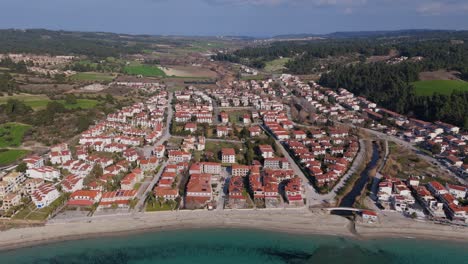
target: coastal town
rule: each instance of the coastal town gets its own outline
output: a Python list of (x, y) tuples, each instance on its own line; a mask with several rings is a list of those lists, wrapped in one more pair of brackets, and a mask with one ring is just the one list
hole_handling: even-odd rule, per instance
[[(160, 82), (131, 81), (111, 83), (113, 85), (126, 87), (147, 95), (144, 100), (109, 114), (81, 133), (73, 145), (65, 142), (54, 145), (45, 154), (28, 156), (19, 165), (3, 169), (0, 185), (3, 217), (24, 219), (45, 214), (48, 221), (71, 221), (75, 218), (93, 218), (97, 216), (161, 211), (254, 209), (341, 208), (339, 202), (344, 198), (338, 195), (365, 161), (362, 153), (378, 140), (392, 142), (412, 148), (451, 175), (452, 179), (444, 184), (438, 181), (438, 175), (416, 175), (392, 177), (377, 171), (370, 188), (372, 203), (364, 205), (358, 210), (363, 222), (377, 222), (382, 212), (395, 211), (406, 217), (459, 225), (468, 224), (467, 188), (465, 179), (468, 174), (468, 165), (462, 161), (467, 151), (468, 134), (457, 127), (443, 122), (430, 123), (404, 116), (383, 108), (366, 98), (355, 96), (344, 88), (335, 91), (320, 86), (313, 81), (304, 82), (297, 76), (283, 74), (277, 77), (264, 80), (236, 81), (210, 89), (199, 89), (194, 84), (174, 91)], [(59, 63), (72, 57), (59, 57), (51, 62)], [(435, 159), (424, 152), (435, 150)], [(28, 58), (44, 62), (43, 56)], [(23, 56), (15, 55), (11, 58), (17, 60)], [(296, 105), (305, 110), (298, 113)], [(369, 135), (374, 137), (374, 141), (369, 141)]]
[[(26, 82), (34, 78), (35, 84), (21, 84), (21, 91), (8, 92), (4, 105), (13, 105), (12, 110), (33, 106), (25, 115), (41, 114), (61, 121), (58, 126), (26, 125), (13, 119), (0, 128), (1, 144), (7, 144), (3, 152), (20, 150), (23, 154), (0, 168), (0, 218), (6, 229), (70, 227), (91, 224), (99, 225), (117, 220), (139, 223), (140, 228), (152, 228), (149, 222), (162, 227), (198, 223), (203, 226), (234, 226), (268, 228), (262, 219), (268, 219), (275, 228), (297, 227), (303, 218), (334, 223), (331, 227), (320, 227), (325, 234), (341, 226), (355, 236), (369, 232), (386, 232), (388, 225), (395, 229), (405, 226), (409, 232), (436, 226), (451, 232), (468, 227), (468, 145), (468, 132), (462, 128), (442, 121), (429, 122), (400, 114), (383, 107), (369, 98), (355, 95), (345, 87), (329, 88), (306, 76), (283, 73), (268, 74), (240, 64), (216, 62), (208, 57), (193, 56), (190, 65), (165, 67), (145, 65), (151, 58), (134, 55), (121, 59), (112, 58), (95, 62), (99, 67), (123, 67), (123, 71), (102, 76), (96, 71), (90, 78), (79, 70), (90, 66), (88, 60), (78, 56), (59, 56), (10, 53), (0, 56), (2, 63), (19, 67), (21, 74), (14, 77)], [(59, 82), (54, 87), (57, 94), (37, 95), (34, 90), (52, 80)], [(13, 144), (15, 126), (24, 126), (26, 142)], [(190, 71), (213, 74), (216, 78), (168, 75), (170, 71), (183, 75)], [(150, 70), (165, 77), (144, 76)], [(400, 63), (394, 57), (388, 65)], [(46, 100), (43, 106), (33, 100), (40, 100)], [(68, 124), (77, 123), (80, 131)], [(77, 122), (73, 116), (81, 116)], [(57, 119), (55, 112), (62, 113)]]
[(0, 264), (60, 263), (87, 264), (203, 263), (348, 264), (419, 264), (466, 263), (468, 258), (468, 36), (468, 0), (373, 1), (361, 0), (249, 0), (105, 1), (5, 0), (0, 18)]

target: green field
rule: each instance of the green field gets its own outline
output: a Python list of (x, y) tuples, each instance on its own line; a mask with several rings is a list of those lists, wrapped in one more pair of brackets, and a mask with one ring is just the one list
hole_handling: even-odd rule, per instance
[(18, 95), (6, 96), (0, 97), (0, 104), (2, 104), (6, 103), (9, 99), (13, 99), (25, 102), (26, 104), (36, 110), (36, 109), (45, 108), (45, 107), (50, 100), (47, 96), (43, 95), (22, 94), (16, 94)]
[(285, 69), (285, 64), (291, 59), (289, 58), (282, 58), (278, 59), (266, 62), (266, 64), (264, 70), (268, 72), (282, 72), (283, 69)]
[(418, 96), (430, 96), (437, 92), (437, 93), (446, 95), (450, 95), (454, 91), (463, 91), (468, 92), (468, 82), (460, 80), (428, 80), (426, 81), (421, 81), (413, 82), (412, 84), (414, 87), (415, 94)]
[(166, 75), (163, 70), (156, 66), (146, 65), (141, 64), (137, 63), (134, 63), (129, 65), (124, 68), (125, 73), (131, 75), (141, 75), (147, 77), (165, 77)]
[(16, 161), (24, 157), (29, 152), (26, 150), (0, 149), (0, 166), (3, 166), (11, 164)]
[[(4, 104), (10, 99), (15, 99), (23, 102), (35, 110), (40, 110), (46, 108), (47, 104), (52, 101), (46, 96), (42, 95), (34, 95), (20, 94), (22, 95), (17, 95), (0, 97), (0, 104)], [(98, 100), (86, 99), (77, 99), (77, 104), (66, 104), (64, 100), (57, 100), (61, 103), (68, 109), (77, 109), (75, 108), (89, 109), (93, 108), (98, 104)]]
[(69, 77), (73, 80), (78, 81), (111, 81), (116, 77), (113, 75), (108, 73), (90, 72), (81, 72)]
[(31, 126), (27, 125), (16, 123), (7, 123), (0, 125), (0, 148), (9, 147), (17, 147), (21, 145), (23, 137), (25, 133), (30, 127)]

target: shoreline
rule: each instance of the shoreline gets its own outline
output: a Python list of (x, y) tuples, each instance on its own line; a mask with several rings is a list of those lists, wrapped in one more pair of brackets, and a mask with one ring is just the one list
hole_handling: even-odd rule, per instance
[(118, 237), (175, 230), (214, 229), (248, 229), (302, 235), (313, 235), (343, 237), (356, 240), (389, 239), (412, 239), (459, 242), (467, 243), (468, 235), (468, 229), (454, 229), (448, 226), (443, 226), (432, 224), (405, 221), (403, 226), (384, 224), (356, 224), (356, 235), (350, 229), (350, 221), (340, 216), (311, 213), (305, 210), (287, 210), (288, 214), (284, 214), (284, 210), (268, 211), (236, 211), (225, 212), (201, 211), (148, 213), (135, 215), (105, 217), (88, 222), (75, 222), (53, 223), (40, 227), (31, 227), (12, 229), (0, 232), (0, 252), (51, 244), (67, 241), (92, 239), (118, 236)]

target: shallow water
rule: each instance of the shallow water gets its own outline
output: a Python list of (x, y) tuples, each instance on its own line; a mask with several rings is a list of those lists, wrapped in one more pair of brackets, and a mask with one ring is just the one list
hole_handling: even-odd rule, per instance
[(462, 244), (454, 242), (427, 241), (407, 239), (386, 239), (359, 241), (337, 237), (300, 235), (240, 229), (217, 229), (213, 230), (197, 229), (195, 230), (186, 230), (164, 231), (118, 237), (111, 237), (62, 242), (46, 245), (9, 251), (0, 252), (0, 263), (91, 263), (95, 264), (146, 263), (234, 263), (238, 264), (261, 263), (325, 263), (329, 264), (340, 263), (374, 263), (378, 264), (397, 263), (427, 264), (436, 263), (468, 263), (468, 243)]

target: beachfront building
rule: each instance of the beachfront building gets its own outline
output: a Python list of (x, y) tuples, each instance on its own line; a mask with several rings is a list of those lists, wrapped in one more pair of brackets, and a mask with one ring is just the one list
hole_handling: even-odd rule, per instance
[(72, 193), (68, 202), (67, 201), (67, 206), (81, 207), (82, 206), (87, 207), (91, 206), (96, 203), (98, 203), (101, 198), (102, 195), (100, 191), (94, 190), (79, 190)]
[(38, 208), (43, 208), (48, 206), (53, 202), (60, 197), (60, 194), (53, 184), (49, 183), (45, 183), (37, 188), (37, 189), (31, 196), (33, 202), (36, 206)]

